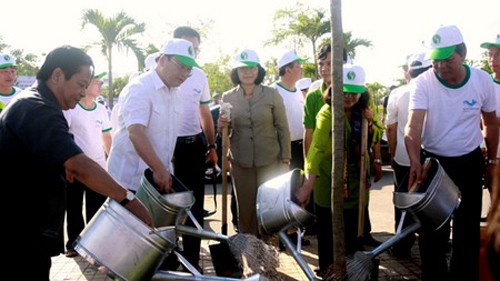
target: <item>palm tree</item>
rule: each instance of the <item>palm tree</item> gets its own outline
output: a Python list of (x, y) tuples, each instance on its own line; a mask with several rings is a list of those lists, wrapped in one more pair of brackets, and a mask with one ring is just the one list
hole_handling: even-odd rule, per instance
[[(274, 17), (274, 24), (275, 28), (272, 32), (273, 36), (266, 44), (278, 44), (290, 37), (295, 37), (296, 43), (298, 46), (302, 45), (304, 37), (308, 39), (312, 45), (313, 54), (316, 54), (316, 45), (319, 38), (330, 31), (330, 21), (326, 12), (321, 9), (304, 8), (303, 4), (299, 3), (294, 8), (277, 10)], [(314, 65), (317, 65), (316, 57), (314, 56)]]
[(134, 19), (123, 12), (111, 17), (105, 17), (98, 9), (88, 9), (84, 11), (82, 19), (82, 29), (88, 24), (94, 25), (102, 36), (102, 40), (93, 44), (100, 47), (103, 55), (107, 58), (108, 64), (109, 106), (112, 107), (114, 94), (113, 89), (112, 64), (112, 50), (115, 45), (118, 49), (118, 50), (129, 49), (134, 53), (138, 61), (138, 69), (142, 69), (144, 66), (144, 60), (145, 56), (134, 37), (138, 34), (140, 34), (145, 31), (145, 23), (137, 23)]

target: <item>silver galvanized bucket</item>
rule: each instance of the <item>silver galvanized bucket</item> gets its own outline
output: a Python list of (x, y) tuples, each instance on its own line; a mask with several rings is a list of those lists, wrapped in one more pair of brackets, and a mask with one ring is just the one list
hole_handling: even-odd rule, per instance
[(176, 245), (175, 242), (176, 237), (175, 228), (165, 229), (158, 231), (151, 228), (144, 223), (117, 202), (108, 198), (77, 239), (75, 243), (75, 250), (83, 257), (92, 264), (105, 267), (107, 274), (113, 278), (118, 278), (129, 281), (150, 280), (154, 274), (164, 257), (172, 251)]
[(427, 177), (424, 180), (422, 185), (417, 192), (394, 192), (393, 201), (395, 206), (402, 210), (409, 210), (413, 212), (420, 221), (424, 230), (436, 230), (442, 227), (451, 217), (460, 204), (461, 198), (460, 192), (458, 188), (444, 170), (437, 159), (430, 157), (424, 165), (430, 165)]
[(178, 215), (184, 216), (178, 220), (182, 223), (186, 220), (187, 216), (185, 212), (180, 212), (180, 210), (191, 208), (195, 202), (194, 194), (184, 186), (176, 177), (172, 175), (173, 184), (171, 185), (175, 192), (167, 194), (160, 194), (155, 186), (151, 169), (146, 169), (142, 178), (140, 186), (136, 194), (137, 198), (148, 208), (153, 218), (155, 226), (159, 227), (166, 226), (171, 226), (175, 225)]
[(300, 169), (295, 169), (268, 181), (259, 186), (257, 194), (257, 217), (260, 228), (270, 234), (277, 232), (290, 223), (294, 223), (299, 226), (305, 226), (310, 224), (314, 221), (315, 216), (304, 209), (293, 201), (295, 197), (294, 195), (297, 189), (301, 187), (304, 179)]

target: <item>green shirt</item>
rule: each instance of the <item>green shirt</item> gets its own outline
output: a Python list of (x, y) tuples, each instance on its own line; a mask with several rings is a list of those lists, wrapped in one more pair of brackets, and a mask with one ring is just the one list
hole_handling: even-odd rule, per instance
[[(313, 188), (315, 204), (328, 209), (331, 205), (331, 180), (332, 158), (332, 136), (331, 132), (332, 114), (330, 105), (325, 104), (317, 114), (316, 125), (313, 135), (312, 142), (305, 163), (305, 174), (314, 174), (317, 176)], [(347, 185), (350, 196), (344, 200), (344, 208), (349, 209), (358, 208), (359, 196), (360, 171), (356, 160), (348, 159), (346, 169)], [(347, 118), (345, 122), (344, 132), (346, 141), (351, 139), (351, 134), (352, 130)], [(373, 146), (383, 131), (374, 125), (374, 133), (372, 137), (372, 141), (369, 147)], [(370, 171), (370, 165), (369, 152), (365, 160), (365, 166), (367, 170), (367, 176), (369, 179)], [(367, 203), (369, 194), (368, 189), (366, 193)]]
[(316, 116), (324, 104), (325, 104), (322, 97), (323, 92), (326, 90), (327, 86), (325, 83), (322, 83), (320, 87), (316, 90), (312, 91), (306, 95), (304, 103), (304, 116), (303, 123), (305, 129), (314, 129), (316, 124)]

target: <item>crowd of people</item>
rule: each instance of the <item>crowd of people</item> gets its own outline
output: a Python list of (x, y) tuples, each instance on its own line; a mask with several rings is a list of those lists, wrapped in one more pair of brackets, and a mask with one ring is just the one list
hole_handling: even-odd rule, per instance
[[(0, 161), (0, 174), (3, 179), (13, 179), (22, 169), (30, 176), (16, 178), (16, 188), (5, 188), (7, 198), (13, 198), (29, 190), (24, 207), (31, 217), (16, 212), (7, 219), (7, 226), (21, 228), (26, 219), (33, 223), (35, 234), (29, 243), (19, 243), (16, 252), (32, 253), (35, 280), (49, 280), (51, 257), (62, 253), (75, 258), (74, 241), (108, 197), (118, 202), (147, 224), (153, 227), (153, 221), (146, 207), (135, 197), (145, 170), (150, 168), (155, 183), (161, 193), (172, 193), (173, 176), (177, 177), (194, 195), (193, 216), (185, 224), (193, 226), (204, 221), (205, 173), (207, 165), (216, 166), (220, 157), (228, 157), (236, 207), (234, 223), (239, 232), (263, 238), (257, 219), (256, 201), (259, 185), (293, 169), (302, 169), (306, 179), (294, 196), (297, 204), (316, 215), (318, 227), (311, 230), (318, 242), (319, 267), (315, 273), (323, 278), (334, 261), (331, 190), (332, 142), (336, 132), (332, 128), (332, 99), (342, 98), (344, 107), (344, 160), (343, 184), (345, 247), (347, 255), (381, 243), (370, 235), (369, 186), (382, 178), (380, 142), (385, 130), (391, 156), (395, 191), (414, 192), (414, 186), (422, 183), (424, 160), (430, 157), (436, 158), (461, 192), (461, 201), (451, 220), (435, 231), (413, 233), (391, 248), (391, 254), (396, 258), (407, 259), (417, 238), (421, 256), (422, 280), (479, 280), (480, 227), (483, 189), (488, 188), (492, 201), (487, 221), (488, 260), (493, 274), (499, 279), (500, 233), (500, 168), (495, 171), (500, 154), (499, 140), (500, 104), (500, 36), (481, 45), (486, 51), (491, 74), (465, 64), (467, 48), (459, 29), (453, 25), (438, 27), (425, 43), (428, 51), (409, 56), (405, 69), (406, 84), (393, 90), (387, 101), (387, 117), (382, 120), (367, 88), (364, 68), (349, 61), (345, 49), (341, 93), (334, 93), (331, 74), (332, 52), (330, 44), (321, 46), (317, 55), (320, 79), (314, 82), (303, 76), (302, 63), (307, 62), (293, 50), (288, 50), (278, 59), (279, 80), (269, 86), (263, 84), (266, 73), (255, 50), (245, 49), (235, 54), (230, 77), (235, 87), (213, 98), (232, 105), (230, 117), (219, 116), (214, 125), (209, 106), (212, 100), (206, 74), (196, 61), (202, 39), (196, 30), (187, 26), (178, 27), (159, 52), (146, 57), (146, 71), (131, 79), (122, 91), (111, 115), (97, 100), (105, 73), (96, 73), (92, 59), (82, 50), (69, 46), (58, 47), (48, 54), (37, 75), (36, 85), (23, 91), (15, 87), (16, 59), (8, 54), (0, 54)], [(200, 237), (184, 236), (181, 254), (200, 271)], [(217, 155), (217, 134), (226, 128), (229, 133), (229, 155)], [(172, 254), (162, 265), (163, 269), (176, 270), (180, 265)], [(63, 226), (66, 213), (68, 240), (64, 245)], [(395, 207), (395, 231), (402, 216)], [(360, 240), (358, 219), (365, 217)], [(16, 232), (8, 232), (8, 241), (15, 240)], [(85, 196), (85, 219), (81, 213)], [(367, 139), (367, 148), (362, 146), (363, 138)], [(7, 250), (9, 255), (15, 256), (14, 250)], [(451, 247), (451, 259), (446, 260)]]

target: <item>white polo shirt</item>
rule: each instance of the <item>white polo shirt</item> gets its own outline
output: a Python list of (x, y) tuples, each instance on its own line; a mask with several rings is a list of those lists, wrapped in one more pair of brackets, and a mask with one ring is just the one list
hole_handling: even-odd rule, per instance
[(103, 146), (102, 137), (102, 133), (111, 131), (111, 123), (106, 108), (101, 104), (95, 101), (93, 109), (85, 109), (79, 102), (74, 109), (63, 111), (69, 126), (69, 130), (74, 136), (74, 140), (86, 155), (98, 163), (104, 168), (106, 168), (106, 164), (105, 151)]
[(296, 88), (295, 90), (289, 90), (284, 87), (278, 82), (276, 82), (271, 85), (278, 91), (282, 98), (285, 106), (291, 138), (291, 141), (303, 140), (303, 134), (304, 130), (303, 123), (304, 97), (301, 91)]
[(409, 157), (407, 152), (404, 140), (404, 132), (408, 119), (409, 95), (409, 89), (408, 85), (404, 85), (393, 90), (390, 94), (388, 100), (387, 111), (386, 124), (391, 125), (397, 123), (396, 134), (397, 138), (396, 143), (396, 147), (395, 151), (394, 160), (398, 165), (409, 167), (410, 163)]
[(481, 122), (481, 111), (492, 112), (496, 110), (496, 101), (492, 79), (485, 71), (466, 66), (467, 70), (467, 75), (463, 83), (457, 86), (446, 85), (437, 78), (434, 71), (426, 71), (410, 82), (410, 104), (409, 109), (421, 109), (426, 110), (425, 132), (422, 137), (422, 147), (430, 152), (441, 156), (452, 157), (464, 155), (469, 153), (481, 145), (483, 138), (480, 126)]
[(138, 155), (128, 135), (128, 127), (135, 124), (140, 124), (146, 126), (146, 133), (152, 145), (165, 167), (173, 171), (171, 162), (176, 142), (180, 120), (183, 108), (179, 106), (181, 97), (179, 87), (169, 89), (161, 80), (155, 70), (144, 74), (131, 81), (122, 91), (119, 98), (120, 109), (118, 113), (118, 127), (114, 137), (108, 163), (108, 171), (120, 184), (131, 190), (138, 190), (144, 171), (148, 166)]
[(200, 120), (199, 109), (200, 104), (210, 104), (210, 94), (207, 77), (204, 71), (198, 68), (194, 67), (192, 71), (192, 75), (180, 86), (182, 95), (181, 104), (183, 110), (183, 114), (179, 131), (179, 136), (192, 136), (198, 134), (202, 131)]

